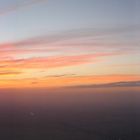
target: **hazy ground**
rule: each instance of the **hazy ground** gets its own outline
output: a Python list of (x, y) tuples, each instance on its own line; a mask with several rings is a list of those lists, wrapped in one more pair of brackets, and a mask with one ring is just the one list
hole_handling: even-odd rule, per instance
[(140, 140), (140, 89), (135, 87), (131, 88), (106, 88), (102, 89), (92, 88), (74, 89), (42, 90), (0, 90), (0, 139), (3, 140)]

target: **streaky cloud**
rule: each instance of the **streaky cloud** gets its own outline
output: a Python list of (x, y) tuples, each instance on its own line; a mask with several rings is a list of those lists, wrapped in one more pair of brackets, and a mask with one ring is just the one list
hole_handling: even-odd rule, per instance
[(44, 1), (48, 1), (46, 0), (27, 0), (29, 1), (19, 2), (17, 4), (8, 6), (2, 9), (0, 9), (0, 16), (6, 15), (7, 14), (18, 10), (22, 8), (30, 6)]
[(119, 34), (119, 35), (123, 33), (130, 32), (135, 32), (140, 31), (140, 25), (130, 25), (128, 26), (123, 26), (116, 28), (110, 28), (100, 29), (90, 28), (78, 29), (68, 30), (60, 32), (53, 34), (47, 35), (36, 35), (36, 36), (25, 39), (24, 39), (20, 41), (1, 43), (0, 46), (1, 47), (8, 45), (10, 45), (18, 47), (35, 46), (37, 45), (50, 44), (62, 42), (66, 40), (76, 39), (81, 38), (85, 38), (94, 37), (91, 39), (96, 39), (96, 37), (108, 36), (113, 35)]
[(99, 61), (98, 58), (106, 57), (110, 56), (119, 55), (121, 54), (115, 53), (97, 53), (93, 54), (88, 54), (72, 55), (68, 55), (56, 56), (40, 57), (36, 58), (20, 59), (14, 59), (4, 60), (0, 60), (0, 64), (4, 67), (4, 66), (10, 68), (33, 68), (37, 69), (44, 68), (53, 68), (64, 67), (80, 65), (85, 64), (91, 63)]
[(140, 87), (140, 81), (126, 81), (122, 82), (116, 82), (104, 84), (96, 84), (84, 85), (72, 86), (68, 86), (71, 88), (101, 88), (116, 87)]
[(0, 76), (13, 75), (18, 75), (22, 73), (18, 71), (17, 71), (0, 71)]
[(69, 77), (75, 77), (77, 75), (75, 74), (59, 74), (55, 75), (49, 75), (44, 78), (56, 78)]
[[(74, 88), (96, 88), (115, 87), (139, 87), (140, 75), (84, 75), (86, 76), (80, 75), (74, 75), (76, 76), (70, 75), (57, 77), (56, 75), (52, 76), (53, 75), (48, 76), (36, 77), (36, 75), (33, 76), (35, 77), (22, 77), (20, 78), (12, 76), (13, 77), (6, 78), (6, 79), (1, 77), (0, 80), (1, 85), (3, 85), (3, 87), (17, 87), (21, 88), (26, 87), (36, 87), (40, 88), (47, 87), (57, 87)], [(125, 81), (127, 82), (124, 82)]]

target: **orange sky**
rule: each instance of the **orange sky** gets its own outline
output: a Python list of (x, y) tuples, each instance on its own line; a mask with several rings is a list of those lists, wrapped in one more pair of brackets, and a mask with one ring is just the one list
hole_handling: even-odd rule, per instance
[[(64, 2), (61, 4), (56, 1), (55, 8), (55, 12), (53, 1), (41, 0), (30, 0), (27, 2), (13, 0), (13, 4), (7, 0), (7, 3), (1, 1), (0, 5), (3, 5), (0, 11), (0, 84), (0, 88), (21, 88), (32, 87), (36, 88), (43, 87), (57, 87), (70, 86), (96, 84), (109, 83), (124, 81), (140, 81), (140, 52), (139, 45), (140, 25), (132, 23), (124, 23), (124, 18), (121, 14), (126, 12), (124, 8), (120, 9), (124, 12), (110, 12), (114, 15), (111, 17), (107, 17), (110, 15), (100, 15), (100, 11), (95, 7), (92, 1), (85, 2), (88, 6), (87, 11), (83, 11), (83, 3), (76, 5), (77, 2), (73, 1), (68, 4)], [(74, 8), (73, 3), (76, 8), (68, 12), (64, 7), (70, 8)], [(88, 11), (90, 7), (95, 12)], [(114, 17), (121, 17), (117, 21)], [(106, 10), (112, 9), (112, 7), (108, 7)], [(112, 3), (112, 6), (116, 6), (116, 4)], [(116, 22), (121, 22), (124, 24), (119, 24)], [(109, 20), (110, 22), (106, 24)]]

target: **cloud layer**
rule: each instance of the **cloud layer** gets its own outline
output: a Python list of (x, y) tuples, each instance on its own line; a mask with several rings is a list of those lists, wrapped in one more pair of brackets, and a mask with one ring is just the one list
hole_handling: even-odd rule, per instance
[[(116, 71), (115, 64), (115, 61), (119, 63), (119, 65), (123, 65), (124, 70), (124, 65), (120, 63), (125, 60), (129, 59), (129, 56), (138, 54), (139, 50), (137, 43), (133, 41), (117, 40), (112, 39), (112, 35), (122, 36), (123, 33), (135, 31), (140, 29), (135, 26), (131, 28), (126, 27), (104, 30), (83, 29), (61, 32), (57, 34), (49, 35), (44, 35), (36, 37), (32, 37), (27, 39), (10, 42), (4, 42), (0, 43), (0, 69), (1, 81), (0, 85), (8, 87), (22, 87), (23, 84), (26, 87), (50, 87), (82, 85), (89, 85), (96, 84), (117, 82), (124, 81), (136, 81), (140, 80), (140, 75), (133, 75), (122, 72), (121, 76), (120, 74), (112, 71)], [(86, 68), (84, 67), (88, 67), (87, 71), (91, 71), (90, 69), (92, 68), (94, 76), (93, 75), (85, 74), (83, 73), (81, 68)], [(108, 73), (108, 75), (105, 75), (104, 72), (110, 65), (113, 68)], [(112, 64), (111, 59), (116, 59)], [(98, 71), (100, 71), (100, 75), (97, 75)], [(68, 73), (73, 73), (72, 75), (68, 75)], [(60, 69), (65, 67), (65, 70)], [(77, 72), (71, 72), (75, 70)], [(99, 86), (104, 86), (103, 84)], [(92, 66), (95, 65), (95, 68)]]

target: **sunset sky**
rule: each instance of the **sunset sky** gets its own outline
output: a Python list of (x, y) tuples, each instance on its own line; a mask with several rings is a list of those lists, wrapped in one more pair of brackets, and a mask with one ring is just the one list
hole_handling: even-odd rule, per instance
[(140, 0), (1, 0), (0, 3), (0, 88), (23, 88), (32, 87), (36, 88), (45, 87), (59, 87), (68, 86), (85, 85), (109, 83), (124, 81), (140, 81), (140, 43), (139, 39), (140, 35)]

